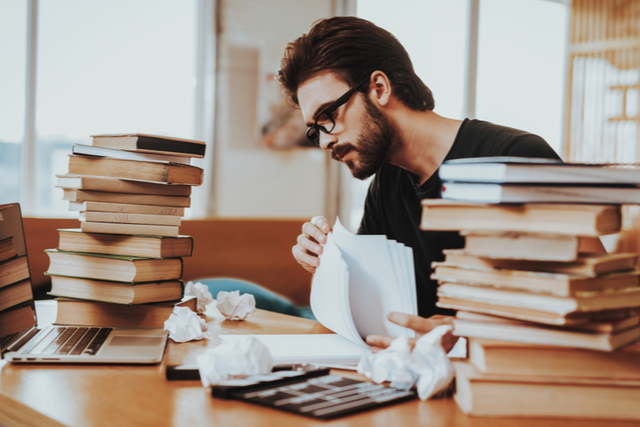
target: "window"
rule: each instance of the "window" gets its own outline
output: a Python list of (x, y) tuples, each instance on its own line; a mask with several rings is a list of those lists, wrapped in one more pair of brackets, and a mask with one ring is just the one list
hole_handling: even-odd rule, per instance
[[(201, 0), (183, 0), (51, 0), (30, 3), (38, 9), (29, 17), (27, 1), (0, 0), (0, 65), (3, 78), (0, 82), (2, 100), (0, 114), (0, 183), (8, 182), (0, 192), (0, 204), (20, 200), (26, 213), (47, 216), (67, 215), (67, 205), (61, 198), (63, 193), (55, 187), (55, 174), (67, 173), (67, 157), (74, 143), (90, 144), (90, 135), (105, 133), (147, 133), (192, 138), (198, 137), (195, 123), (196, 111), (196, 70), (198, 63), (198, 12)], [(34, 84), (29, 84), (26, 62), (30, 52), (36, 52)], [(32, 113), (25, 114), (25, 100), (30, 90), (35, 90), (35, 106)], [(28, 38), (29, 24), (35, 29), (36, 38)], [(16, 185), (22, 175), (32, 185)], [(30, 126), (34, 129), (33, 136), (23, 130)]]

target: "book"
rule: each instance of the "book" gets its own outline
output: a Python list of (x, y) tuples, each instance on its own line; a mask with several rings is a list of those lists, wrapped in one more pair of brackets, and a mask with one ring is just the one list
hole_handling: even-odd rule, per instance
[(0, 338), (22, 331), (27, 330), (36, 325), (35, 312), (32, 303), (25, 303), (0, 312)]
[(640, 342), (632, 343), (614, 352), (607, 352), (577, 348), (527, 344), (503, 341), (469, 338), (468, 343), (468, 354), (469, 362), (480, 372), (489, 374), (506, 375), (530, 375), (568, 377), (588, 377), (601, 378), (640, 379)]
[(594, 378), (580, 377), (554, 377), (530, 375), (501, 375), (481, 374), (470, 363), (453, 362), (456, 375), (456, 391), (454, 398), (463, 413), (476, 416), (513, 417), (545, 417), (594, 418), (610, 420), (640, 420), (640, 407), (637, 403), (640, 399), (640, 381), (633, 379)]
[(585, 293), (638, 287), (640, 284), (639, 271), (612, 273), (594, 277), (569, 274), (500, 269), (454, 264), (447, 262), (433, 262), (434, 273), (430, 277), (440, 282), (453, 283), (481, 287), (488, 287), (509, 290), (521, 290), (539, 294), (550, 294), (563, 297), (568, 297)]
[(640, 286), (620, 289), (612, 289), (603, 291), (579, 292), (572, 296), (568, 297), (534, 293), (485, 287), (473, 286), (445, 282), (439, 285), (437, 292), (438, 296), (509, 307), (529, 309), (564, 316), (578, 312), (592, 312), (636, 307), (640, 306)]
[(483, 257), (507, 259), (554, 261), (574, 261), (578, 258), (580, 240), (578, 236), (557, 234), (539, 233), (494, 232), (460, 231), (465, 238), (465, 251), (470, 254)]
[(205, 154), (206, 143), (203, 141), (165, 136), (142, 134), (116, 134), (92, 135), (92, 145), (97, 147), (114, 148), (130, 151), (145, 152), (199, 158), (203, 158)]
[(137, 181), (129, 181), (111, 177), (73, 175), (68, 174), (64, 175), (56, 175), (56, 187), (60, 188), (118, 193), (167, 195), (172, 196), (190, 196), (192, 187), (187, 185), (173, 185), (161, 184)]
[(57, 314), (54, 324), (67, 325), (113, 327), (164, 327), (164, 323), (170, 316), (176, 306), (183, 307), (188, 307), (195, 312), (198, 299), (194, 296), (185, 296), (179, 301), (173, 301), (145, 304), (130, 305), (62, 298), (57, 299)]
[[(629, 310), (618, 310), (602, 312), (593, 316), (588, 322), (570, 325), (570, 329), (576, 330), (609, 333), (615, 333), (640, 325), (640, 313), (634, 308)], [(471, 312), (465, 311), (457, 311), (456, 318), (465, 320), (520, 325), (528, 325), (541, 326), (538, 324), (509, 318)]]
[(495, 259), (477, 256), (469, 253), (465, 250), (453, 250), (444, 250), (445, 262), (460, 265), (516, 270), (534, 271), (571, 274), (578, 274), (591, 277), (617, 271), (629, 271), (636, 268), (639, 256), (635, 253), (580, 253), (576, 260), (569, 262), (502, 259)]
[(58, 249), (64, 251), (119, 255), (128, 256), (139, 256), (161, 258), (188, 257), (192, 255), (193, 243), (193, 238), (189, 236), (168, 237), (88, 233), (84, 233), (79, 229), (58, 229), (59, 238)]
[(71, 252), (62, 251), (55, 249), (44, 250), (49, 255), (50, 263), (47, 274), (73, 276), (113, 281), (132, 282), (142, 282), (161, 281), (178, 279), (182, 277), (183, 267), (181, 258), (153, 258)]
[(577, 328), (545, 326), (522, 322), (518, 323), (470, 320), (455, 318), (453, 322), (453, 335), (476, 338), (541, 345), (579, 348), (603, 351), (612, 351), (627, 345), (640, 338), (640, 326), (637, 324), (621, 331), (609, 332), (591, 331)]
[(469, 311), (475, 313), (480, 313), (545, 324), (554, 325), (563, 325), (572, 326), (585, 324), (608, 315), (615, 316), (622, 314), (627, 314), (631, 310), (625, 309), (604, 310), (597, 312), (575, 312), (568, 314), (553, 313), (543, 309), (520, 307), (503, 305), (490, 301), (473, 301), (466, 299), (443, 296), (439, 296), (438, 300), (435, 304), (439, 307), (456, 310)]
[(450, 160), (443, 162), (438, 171), (438, 175), (442, 181), (498, 183), (549, 183), (594, 184), (640, 184), (640, 167), (634, 165), (566, 163), (553, 159), (511, 157), (485, 157)]
[(190, 196), (179, 196), (136, 194), (108, 192), (79, 190), (75, 189), (63, 189), (63, 200), (67, 200), (71, 202), (79, 203), (91, 201), (98, 202), (116, 203), (140, 205), (164, 206), (175, 207), (190, 207)]
[(0, 240), (0, 262), (4, 261), (17, 255), (13, 242), (13, 237), (7, 237), (7, 238)]
[(190, 158), (182, 156), (163, 154), (157, 154), (145, 152), (141, 152), (127, 151), (120, 149), (81, 144), (74, 144), (72, 151), (73, 154), (115, 158), (120, 159), (143, 161), (149, 161), (167, 163), (190, 164)]
[(442, 185), (441, 195), (443, 199), (483, 203), (557, 203), (630, 204), (640, 204), (640, 186), (615, 187), (611, 186), (579, 186), (557, 185), (509, 184), (467, 183), (453, 182), (447, 182)]
[(148, 162), (100, 157), (74, 155), (70, 155), (68, 173), (79, 175), (91, 175), (111, 177), (169, 184), (196, 185), (202, 184), (203, 176), (203, 169), (194, 166), (179, 164), (166, 164), (154, 162)]
[(417, 315), (417, 302), (412, 250), (400, 243), (388, 239), (383, 235), (355, 235), (346, 230), (337, 219), (333, 230), (328, 236), (321, 258), (321, 262), (313, 277), (310, 299), (311, 308), (318, 321), (324, 326), (352, 343), (370, 351), (362, 337), (372, 334), (413, 337), (414, 331), (392, 323), (385, 317), (391, 310)]
[(181, 226), (181, 219), (179, 216), (167, 215), (153, 215), (126, 213), (110, 212), (104, 212), (87, 211), (83, 212), (80, 212), (79, 217), (81, 221), (117, 223), (130, 224), (162, 225)]
[(27, 256), (23, 255), (11, 258), (4, 261), (0, 262), (0, 288), (4, 287), (23, 280), (28, 279), (30, 275)]
[(4, 310), (22, 303), (32, 300), (33, 296), (31, 287), (31, 283), (29, 279), (26, 279), (19, 282), (0, 288), (0, 311)]
[(551, 204), (503, 205), (495, 205), (472, 203), (438, 199), (426, 199), (421, 202), (423, 210), (420, 227), (424, 230), (445, 230), (505, 231), (539, 233), (552, 233), (585, 236), (597, 236), (615, 233), (621, 231), (621, 211), (619, 206), (607, 205)]
[(73, 277), (57, 275), (48, 275), (51, 277), (52, 287), (49, 294), (53, 296), (123, 304), (141, 304), (157, 302), (180, 300), (183, 296), (183, 282), (178, 280), (134, 283), (136, 282), (121, 282), (100, 280), (78, 277)]
[(157, 225), (135, 224), (99, 222), (95, 222), (87, 221), (81, 218), (81, 230), (85, 233), (96, 233), (119, 234), (144, 235), (162, 236), (171, 237), (178, 237), (179, 233), (179, 226)]
[(128, 213), (150, 215), (161, 215), (184, 216), (185, 208), (181, 207), (143, 205), (118, 203), (100, 202), (87, 201), (85, 202), (69, 202), (69, 211), (92, 212), (105, 212)]

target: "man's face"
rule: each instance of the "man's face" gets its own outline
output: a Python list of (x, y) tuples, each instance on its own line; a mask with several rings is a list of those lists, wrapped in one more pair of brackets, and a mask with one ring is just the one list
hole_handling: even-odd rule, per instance
[[(320, 144), (321, 148), (332, 151), (332, 158), (345, 163), (349, 168), (355, 178), (365, 179), (377, 172), (384, 162), (388, 160), (391, 148), (395, 139), (395, 129), (387, 119), (366, 96), (357, 91), (347, 102), (336, 110), (333, 117), (336, 127), (328, 134), (320, 132)], [(348, 85), (331, 73), (325, 73), (317, 76), (304, 82), (298, 89), (298, 98), (304, 119), (308, 126), (313, 125), (318, 114), (350, 89)]]

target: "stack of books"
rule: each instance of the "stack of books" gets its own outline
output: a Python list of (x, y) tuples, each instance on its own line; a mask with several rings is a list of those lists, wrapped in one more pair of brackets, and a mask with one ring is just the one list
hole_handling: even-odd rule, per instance
[[(466, 238), (464, 249), (446, 250), (444, 261), (433, 263), (433, 278), (438, 281), (438, 306), (458, 310), (454, 323), (454, 334), (469, 338), (469, 360), (455, 363), (457, 382), (456, 400), (464, 413), (481, 416), (548, 416), (640, 420), (640, 407), (635, 403), (640, 397), (640, 344), (635, 343), (640, 336), (640, 283), (637, 268), (637, 253), (586, 253), (581, 250), (584, 239), (619, 232), (621, 227), (620, 199), (614, 204), (593, 204), (597, 197), (583, 203), (562, 204), (551, 198), (538, 197), (529, 202), (518, 204), (494, 203), (475, 194), (471, 198), (458, 197), (454, 200), (424, 200), (421, 228), (428, 230), (458, 230)], [(558, 164), (553, 170), (560, 182), (572, 180), (572, 170), (583, 180), (584, 169)], [(574, 192), (588, 193), (589, 184), (570, 182)], [(545, 176), (544, 170), (537, 175), (534, 168), (527, 179), (534, 182)], [(443, 181), (443, 198), (447, 189), (456, 182)], [(504, 184), (527, 187), (530, 181)], [(474, 180), (481, 180), (485, 176), (476, 170)], [(615, 182), (616, 186), (630, 185), (634, 182)], [(552, 188), (555, 182), (548, 179), (544, 185)], [(606, 183), (606, 173), (599, 178)]]
[(177, 304), (195, 309), (195, 298), (183, 298), (182, 257), (191, 256), (193, 241), (191, 237), (178, 235), (185, 208), (190, 206), (191, 187), (202, 184), (203, 170), (190, 164), (191, 158), (203, 158), (205, 149), (205, 142), (139, 134), (129, 135), (94, 135), (92, 145), (75, 144), (69, 159), (69, 174), (57, 176), (57, 186), (64, 190), (64, 199), (69, 201), (71, 211), (79, 211), (81, 228), (59, 230), (59, 248), (46, 250), (51, 262), (47, 274), (51, 276), (52, 286), (50, 294), (58, 297), (57, 324), (147, 327), (162, 326)]

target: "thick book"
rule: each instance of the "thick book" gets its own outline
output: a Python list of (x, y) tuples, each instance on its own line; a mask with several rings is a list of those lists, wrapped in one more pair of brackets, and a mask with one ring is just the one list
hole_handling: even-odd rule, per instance
[(430, 278), (443, 282), (482, 287), (490, 287), (499, 289), (528, 291), (533, 293), (548, 294), (564, 297), (568, 297), (585, 293), (638, 287), (640, 283), (639, 271), (623, 272), (612, 273), (594, 277), (571, 274), (499, 269), (472, 266), (447, 262), (433, 262), (434, 272)]
[(26, 279), (16, 283), (0, 288), (0, 311), (15, 306), (33, 299), (31, 284), (30, 280)]
[(437, 171), (441, 181), (500, 183), (554, 183), (577, 184), (640, 184), (640, 167), (635, 165), (564, 163), (558, 160), (550, 159), (511, 157), (486, 157), (482, 158), (473, 158), (449, 160), (444, 162)]
[(509, 318), (544, 324), (564, 326), (569, 326), (582, 325), (596, 320), (605, 316), (616, 316), (628, 314), (630, 309), (619, 309), (590, 312), (576, 312), (568, 314), (559, 314), (543, 309), (505, 305), (492, 301), (478, 301), (461, 298), (450, 297), (440, 295), (436, 304), (439, 307), (461, 311), (465, 311)]
[(466, 285), (446, 282), (439, 285), (437, 291), (438, 297), (452, 298), (482, 303), (534, 310), (562, 316), (566, 316), (575, 313), (593, 312), (636, 307), (640, 307), (640, 286), (620, 289), (612, 289), (603, 291), (581, 292), (569, 297), (565, 297), (545, 294)]
[(143, 152), (200, 158), (204, 157), (207, 144), (203, 141), (165, 136), (142, 134), (137, 133), (135, 134), (116, 134), (92, 135), (92, 145), (97, 147), (114, 148), (130, 151)]
[(7, 237), (7, 238), (0, 240), (0, 262), (4, 261), (17, 255), (13, 242), (13, 237)]
[(165, 322), (173, 312), (175, 306), (189, 307), (192, 311), (196, 311), (197, 300), (196, 296), (186, 296), (182, 300), (145, 304), (130, 305), (62, 298), (57, 298), (57, 315), (54, 323), (61, 325), (95, 326), (108, 327), (138, 327), (163, 328)]
[(50, 263), (47, 273), (55, 275), (75, 276), (95, 279), (128, 282), (144, 282), (174, 280), (182, 278), (183, 267), (181, 258), (153, 258), (71, 252), (62, 251), (55, 249), (49, 249), (45, 251), (49, 257)]
[(93, 222), (85, 220), (81, 218), (81, 230), (85, 233), (100, 233), (115, 234), (138, 235), (147, 235), (169, 237), (178, 237), (179, 233), (179, 226), (157, 225), (135, 224), (99, 222)]
[(162, 206), (177, 207), (190, 207), (190, 196), (175, 196), (147, 194), (137, 194), (95, 191), (91, 191), (72, 189), (63, 189), (63, 199), (72, 202), (79, 203), (92, 201), (97, 202), (118, 203), (140, 205)]
[(196, 185), (202, 184), (203, 178), (203, 169), (194, 166), (179, 164), (168, 164), (153, 162), (148, 162), (100, 157), (74, 155), (70, 155), (68, 174), (105, 176), (126, 179), (169, 184)]
[(32, 302), (29, 302), (4, 310), (0, 312), (0, 338), (8, 336), (8, 335), (27, 330), (36, 325), (35, 313)]
[(159, 206), (131, 204), (88, 201), (84, 202), (69, 202), (69, 211), (90, 212), (103, 212), (126, 213), (150, 215), (161, 215), (184, 216), (185, 208), (183, 207)]
[(606, 352), (594, 350), (544, 345), (535, 345), (512, 342), (471, 338), (468, 342), (468, 354), (469, 360), (481, 373), (503, 375), (531, 375), (565, 377), (586, 377), (632, 379), (640, 380), (640, 342), (632, 343), (614, 352)]
[(120, 159), (143, 161), (148, 161), (166, 163), (190, 164), (190, 158), (182, 156), (162, 154), (158, 154), (143, 152), (126, 151), (118, 148), (110, 148), (90, 145), (78, 144), (74, 144), (72, 151), (73, 154), (115, 158)]
[(555, 261), (573, 261), (577, 259), (579, 251), (580, 240), (578, 236), (571, 235), (540, 233), (494, 232), (460, 231), (465, 238), (465, 251), (473, 255), (491, 258), (508, 259)]
[(192, 255), (193, 245), (193, 238), (189, 236), (170, 237), (90, 233), (85, 233), (78, 229), (58, 229), (59, 238), (58, 249), (65, 251), (132, 256), (139, 256), (161, 258), (188, 257)]
[(51, 277), (52, 287), (49, 294), (53, 296), (123, 304), (140, 304), (178, 300), (183, 297), (183, 283), (179, 280), (156, 282), (122, 282), (98, 280), (79, 277), (72, 277), (57, 275), (48, 275)]
[(60, 188), (118, 193), (167, 195), (172, 196), (190, 196), (192, 187), (187, 185), (170, 185), (153, 183), (147, 182), (123, 180), (118, 178), (108, 177), (65, 174), (67, 175), (56, 175), (56, 187)]
[(465, 250), (453, 249), (444, 251), (445, 262), (460, 265), (513, 270), (534, 271), (555, 273), (576, 274), (593, 277), (599, 275), (615, 272), (629, 271), (636, 268), (638, 260), (638, 254), (634, 253), (580, 253), (575, 261), (568, 262), (513, 259), (495, 259), (470, 253)]
[(27, 257), (26, 255), (12, 257), (1, 262), (0, 263), (0, 288), (4, 287), (23, 280), (28, 279), (30, 275)]
[(499, 375), (481, 374), (470, 363), (454, 362), (456, 377), (456, 393), (453, 398), (464, 413), (475, 416), (502, 417), (589, 418), (605, 420), (640, 420), (640, 381), (635, 379), (572, 377), (554, 377), (530, 375)]
[(550, 204), (495, 205), (463, 202), (439, 199), (424, 199), (422, 203), (421, 229), (426, 230), (456, 231), (461, 230), (492, 231), (505, 231), (539, 233), (551, 233), (586, 236), (598, 236), (620, 232), (622, 223), (620, 206), (610, 205)]
[(545, 326), (532, 323), (513, 323), (471, 320), (456, 318), (453, 321), (453, 334), (470, 338), (478, 338), (530, 344), (579, 348), (603, 351), (612, 351), (625, 346), (640, 338), (640, 327), (637, 323), (626, 329), (620, 331), (610, 332), (595, 331), (576, 328)]
[(160, 225), (179, 226), (181, 225), (181, 217), (172, 215), (154, 215), (129, 213), (107, 212), (85, 211), (84, 212), (80, 212), (79, 217), (81, 221), (132, 224)]
[(585, 186), (517, 184), (462, 183), (458, 182), (447, 182), (442, 185), (441, 195), (443, 199), (483, 203), (559, 203), (564, 204), (568, 203), (617, 204), (640, 204), (640, 186), (615, 187), (611, 186)]

